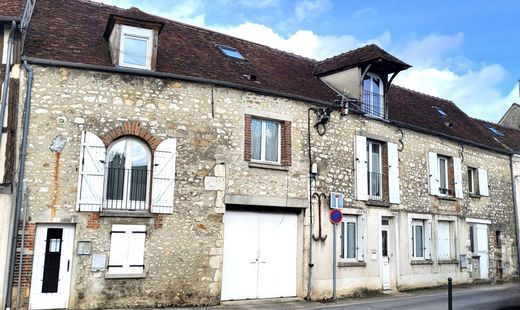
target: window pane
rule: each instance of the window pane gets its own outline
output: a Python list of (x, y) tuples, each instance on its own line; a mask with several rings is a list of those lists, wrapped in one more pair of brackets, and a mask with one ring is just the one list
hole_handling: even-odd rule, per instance
[(278, 162), (278, 130), (279, 124), (274, 122), (270, 122), (266, 121), (266, 141), (265, 160), (267, 161)]
[(386, 230), (382, 230), (382, 255), (383, 257), (387, 257), (388, 255), (388, 231)]
[(261, 121), (252, 119), (251, 124), (251, 159), (257, 160), (261, 160), (261, 141), (262, 123)]
[(133, 37), (125, 36), (124, 39), (124, 63), (129, 64), (144, 66), (146, 65), (147, 49), (148, 43), (148, 39), (142, 39)]
[(422, 257), (424, 256), (423, 251), (423, 227), (421, 226), (415, 226), (415, 257)]
[(474, 193), (474, 186), (473, 175), (473, 171), (470, 167), (470, 169), (468, 169), (468, 179), (469, 191), (470, 193)]
[[(440, 187), (441, 189), (445, 189), (447, 188), (446, 179), (447, 172), (446, 169), (446, 160), (442, 158), (439, 158), (439, 181)], [(441, 191), (441, 193), (445, 193), (445, 191)]]
[(60, 246), (61, 240), (59, 239), (50, 239), (49, 246), (49, 252), (60, 252)]
[(146, 197), (147, 174), (148, 162), (148, 154), (146, 150), (142, 144), (137, 142), (133, 141), (131, 145), (131, 150), (132, 164), (130, 182), (130, 199), (134, 201), (145, 201)]
[(370, 92), (372, 91), (371, 86), (371, 78), (369, 76), (365, 76), (364, 80), (363, 81), (363, 91), (366, 92)]
[(123, 200), (123, 193), (125, 177), (125, 162), (126, 158), (125, 154), (126, 142), (125, 140), (117, 142), (111, 148), (108, 156), (107, 177), (107, 183), (106, 198), (110, 200)]
[(347, 222), (347, 258), (356, 258), (356, 227), (355, 223), (351, 222)]

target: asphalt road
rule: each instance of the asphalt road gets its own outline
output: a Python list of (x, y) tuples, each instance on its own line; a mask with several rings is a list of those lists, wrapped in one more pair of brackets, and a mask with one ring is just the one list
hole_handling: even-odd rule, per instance
[[(308, 302), (299, 300), (287, 302), (255, 300), (256, 301), (244, 301), (227, 303), (221, 306), (197, 308), (183, 308), (196, 310), (207, 309), (232, 310), (267, 310), (290, 309), (321, 310), (352, 310), (395, 309), (403, 310), (412, 309), (428, 310), (431, 309), (437, 310), (448, 309), (447, 300), (447, 289), (438, 289), (422, 290), (410, 292), (386, 294), (382, 296), (367, 298), (355, 299), (351, 298), (347, 299), (339, 300), (335, 302)], [(505, 310), (520, 309), (520, 286), (516, 284), (506, 284), (502, 285), (479, 285), (463, 287), (454, 287), (453, 300), (453, 309), (490, 310), (498, 309)]]

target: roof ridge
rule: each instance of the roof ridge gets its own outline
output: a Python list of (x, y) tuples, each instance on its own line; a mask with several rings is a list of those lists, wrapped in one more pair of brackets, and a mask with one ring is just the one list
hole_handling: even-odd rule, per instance
[[(263, 44), (255, 42), (245, 39), (234, 36), (218, 31), (200, 26), (190, 24), (180, 21), (168, 18), (150, 13), (142, 10), (138, 7), (133, 5), (133, 6), (127, 9), (120, 7), (99, 2), (92, 0), (75, 0), (77, 1), (97, 5), (107, 7), (115, 8), (119, 10), (125, 11), (133, 9), (136, 9), (145, 14), (166, 21), (174, 23), (200, 31), (211, 32), (219, 34), (235, 40), (238, 40), (276, 51), (297, 58), (306, 60), (312, 63), (313, 65), (319, 62), (318, 60), (300, 55), (299, 55)], [(351, 52), (350, 50), (345, 53)]]

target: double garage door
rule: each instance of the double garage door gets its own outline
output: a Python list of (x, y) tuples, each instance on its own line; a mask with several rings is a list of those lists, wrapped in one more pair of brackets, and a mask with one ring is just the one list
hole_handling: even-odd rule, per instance
[(231, 300), (255, 298), (267, 298), (296, 296), (297, 226), (297, 215), (290, 213), (273, 213), (238, 211), (227, 211), (224, 216), (224, 242), (222, 288), (221, 300)]

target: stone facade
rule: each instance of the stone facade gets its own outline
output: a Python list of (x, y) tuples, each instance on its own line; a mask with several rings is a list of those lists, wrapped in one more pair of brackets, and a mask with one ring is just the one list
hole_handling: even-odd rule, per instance
[[(109, 255), (111, 224), (146, 224), (145, 261), (145, 277), (136, 279), (109, 278), (104, 272), (91, 271), (92, 255), (73, 255), (70, 307), (82, 309), (217, 304), (220, 300), (223, 254), (223, 216), (227, 204), (249, 201), (250, 206), (268, 201), (280, 208), (299, 208), (297, 295), (303, 298), (307, 293), (310, 214), (308, 207), (309, 190), (307, 128), (307, 113), (310, 106), (303, 102), (204, 84), (57, 67), (35, 66), (26, 178), (29, 201), (30, 226), (40, 223), (70, 223), (75, 225), (75, 241), (91, 241), (92, 253)], [(340, 262), (338, 269), (338, 295), (350, 295), (360, 290), (381, 290), (379, 234), (375, 229), (383, 217), (390, 219), (391, 289), (404, 289), (443, 284), (450, 275), (456, 283), (467, 283), (473, 280), (468, 268), (460, 269), (458, 263), (440, 264), (435, 257), (429, 264), (413, 265), (408, 255), (408, 220), (412, 214), (430, 216), (433, 221), (445, 218), (455, 219), (457, 231), (455, 245), (457, 255), (468, 253), (468, 218), (489, 220), (490, 278), (496, 280), (493, 229), (501, 230), (503, 278), (509, 278), (517, 271), (509, 156), (393, 126), (386, 122), (352, 114), (343, 116), (334, 111), (323, 137), (311, 128), (312, 161), (319, 165), (314, 191), (323, 193), (340, 192), (345, 194), (345, 214), (364, 214), (368, 222), (364, 264), (351, 265)], [(76, 205), (81, 132), (87, 130), (101, 137), (106, 145), (124, 134), (139, 136), (153, 148), (166, 138), (177, 138), (177, 152), (174, 209), (172, 214), (159, 214), (142, 217), (114, 216), (96, 212), (77, 212)], [(396, 143), (399, 147), (400, 204), (371, 205), (355, 199), (354, 135), (362, 135), (376, 140)], [(489, 175), (489, 197), (470, 197), (465, 183), (463, 199), (440, 199), (428, 193), (427, 155), (429, 151), (463, 158), (462, 179), (467, 181), (467, 166), (486, 168)], [(290, 122), (291, 159), (286, 166), (274, 167), (244, 161), (244, 150), (247, 114)], [(329, 238), (323, 242), (313, 242), (312, 298), (331, 297), (332, 226), (327, 218), (328, 206), (324, 200), (321, 210), (321, 224), (317, 219), (318, 205), (313, 199), (313, 229), (316, 234), (320, 225)], [(57, 138), (67, 142), (61, 152), (52, 151), (49, 147)], [(31, 258), (29, 254), (23, 268), (30, 274)], [(30, 293), (25, 291), (24, 298), (26, 303)], [(316, 119), (312, 114), (311, 126)]]

